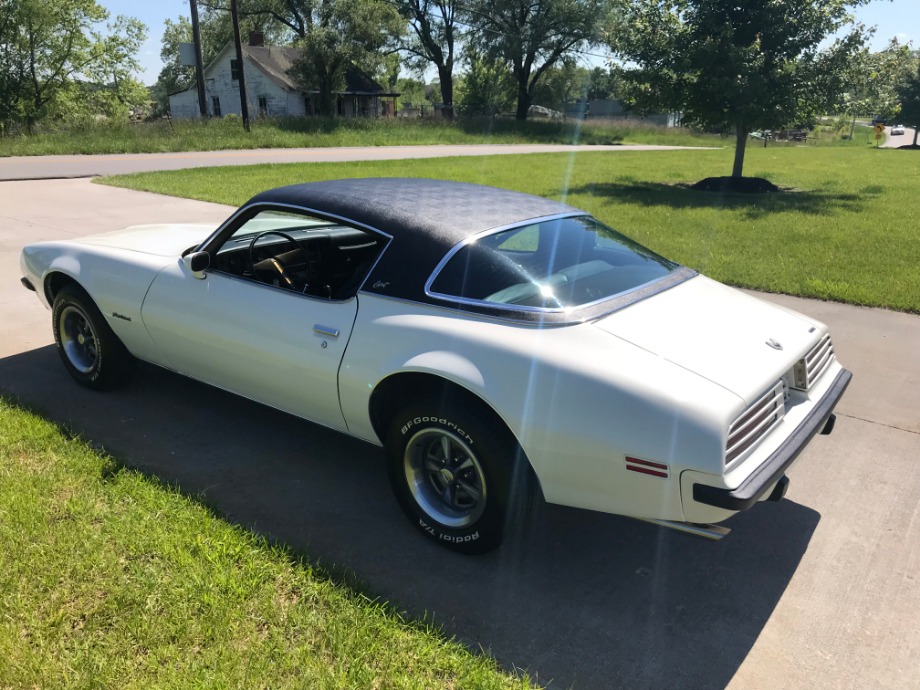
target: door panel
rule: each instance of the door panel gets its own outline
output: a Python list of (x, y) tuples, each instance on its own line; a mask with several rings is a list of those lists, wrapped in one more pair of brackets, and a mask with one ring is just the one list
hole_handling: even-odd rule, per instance
[(143, 320), (152, 338), (175, 371), (339, 430), (347, 430), (339, 402), (337, 378), (339, 366), (354, 323), (357, 307), (356, 297), (341, 303), (312, 297), (244, 278), (208, 272), (203, 279), (192, 274), (184, 262), (180, 261), (158, 274), (147, 295), (142, 308)]

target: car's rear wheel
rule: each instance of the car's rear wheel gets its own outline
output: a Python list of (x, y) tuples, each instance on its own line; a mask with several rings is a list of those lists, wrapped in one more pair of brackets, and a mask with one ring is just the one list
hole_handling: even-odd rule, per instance
[(386, 440), (388, 474), (392, 488), (401, 507), (412, 523), (428, 537), (447, 547), (466, 553), (483, 553), (500, 545), (510, 525), (519, 517), (532, 488), (531, 468), (511, 434), (474, 406), (432, 399), (403, 409), (394, 416)]
[(77, 382), (92, 389), (105, 390), (118, 386), (128, 379), (133, 371), (135, 360), (111, 329), (90, 297), (76, 285), (66, 285), (55, 295), (52, 313), (53, 332), (59, 355), (66, 369)]

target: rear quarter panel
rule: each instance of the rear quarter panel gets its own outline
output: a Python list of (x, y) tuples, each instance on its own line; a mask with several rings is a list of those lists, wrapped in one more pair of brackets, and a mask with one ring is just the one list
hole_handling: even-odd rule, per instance
[[(475, 318), (453, 311), (362, 294), (355, 328), (340, 371), (341, 402), (351, 433), (376, 442), (368, 410), (369, 395), (380, 381), (398, 371), (430, 372), (463, 386), (487, 402), (507, 424), (525, 450), (549, 502), (641, 517), (682, 520), (679, 475), (685, 468), (720, 474), (725, 428), (744, 403), (737, 395), (589, 324), (543, 328)], [(667, 479), (626, 470), (625, 455), (668, 465)]]

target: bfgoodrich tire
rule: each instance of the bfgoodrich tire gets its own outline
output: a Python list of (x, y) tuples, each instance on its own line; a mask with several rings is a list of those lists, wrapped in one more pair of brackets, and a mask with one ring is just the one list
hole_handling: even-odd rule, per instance
[(65, 367), (72, 377), (80, 384), (96, 390), (108, 390), (125, 382), (134, 371), (135, 360), (110, 328), (101, 313), (92, 300), (84, 291), (75, 285), (69, 285), (62, 288), (54, 298), (52, 316), (53, 333), (58, 352)]
[(444, 546), (465, 553), (484, 553), (499, 546), (510, 525), (523, 517), (523, 508), (532, 493), (532, 470), (512, 435), (476, 406), (461, 404), (457, 401), (433, 400), (408, 406), (396, 414), (391, 424), (385, 445), (389, 480), (398, 502), (412, 523), (426, 536)]

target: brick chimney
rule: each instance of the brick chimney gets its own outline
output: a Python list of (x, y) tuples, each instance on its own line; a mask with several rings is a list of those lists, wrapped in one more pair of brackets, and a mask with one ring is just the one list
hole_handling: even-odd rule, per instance
[(264, 33), (260, 31), (251, 31), (249, 35), (249, 45), (258, 47), (259, 46), (264, 46)]

